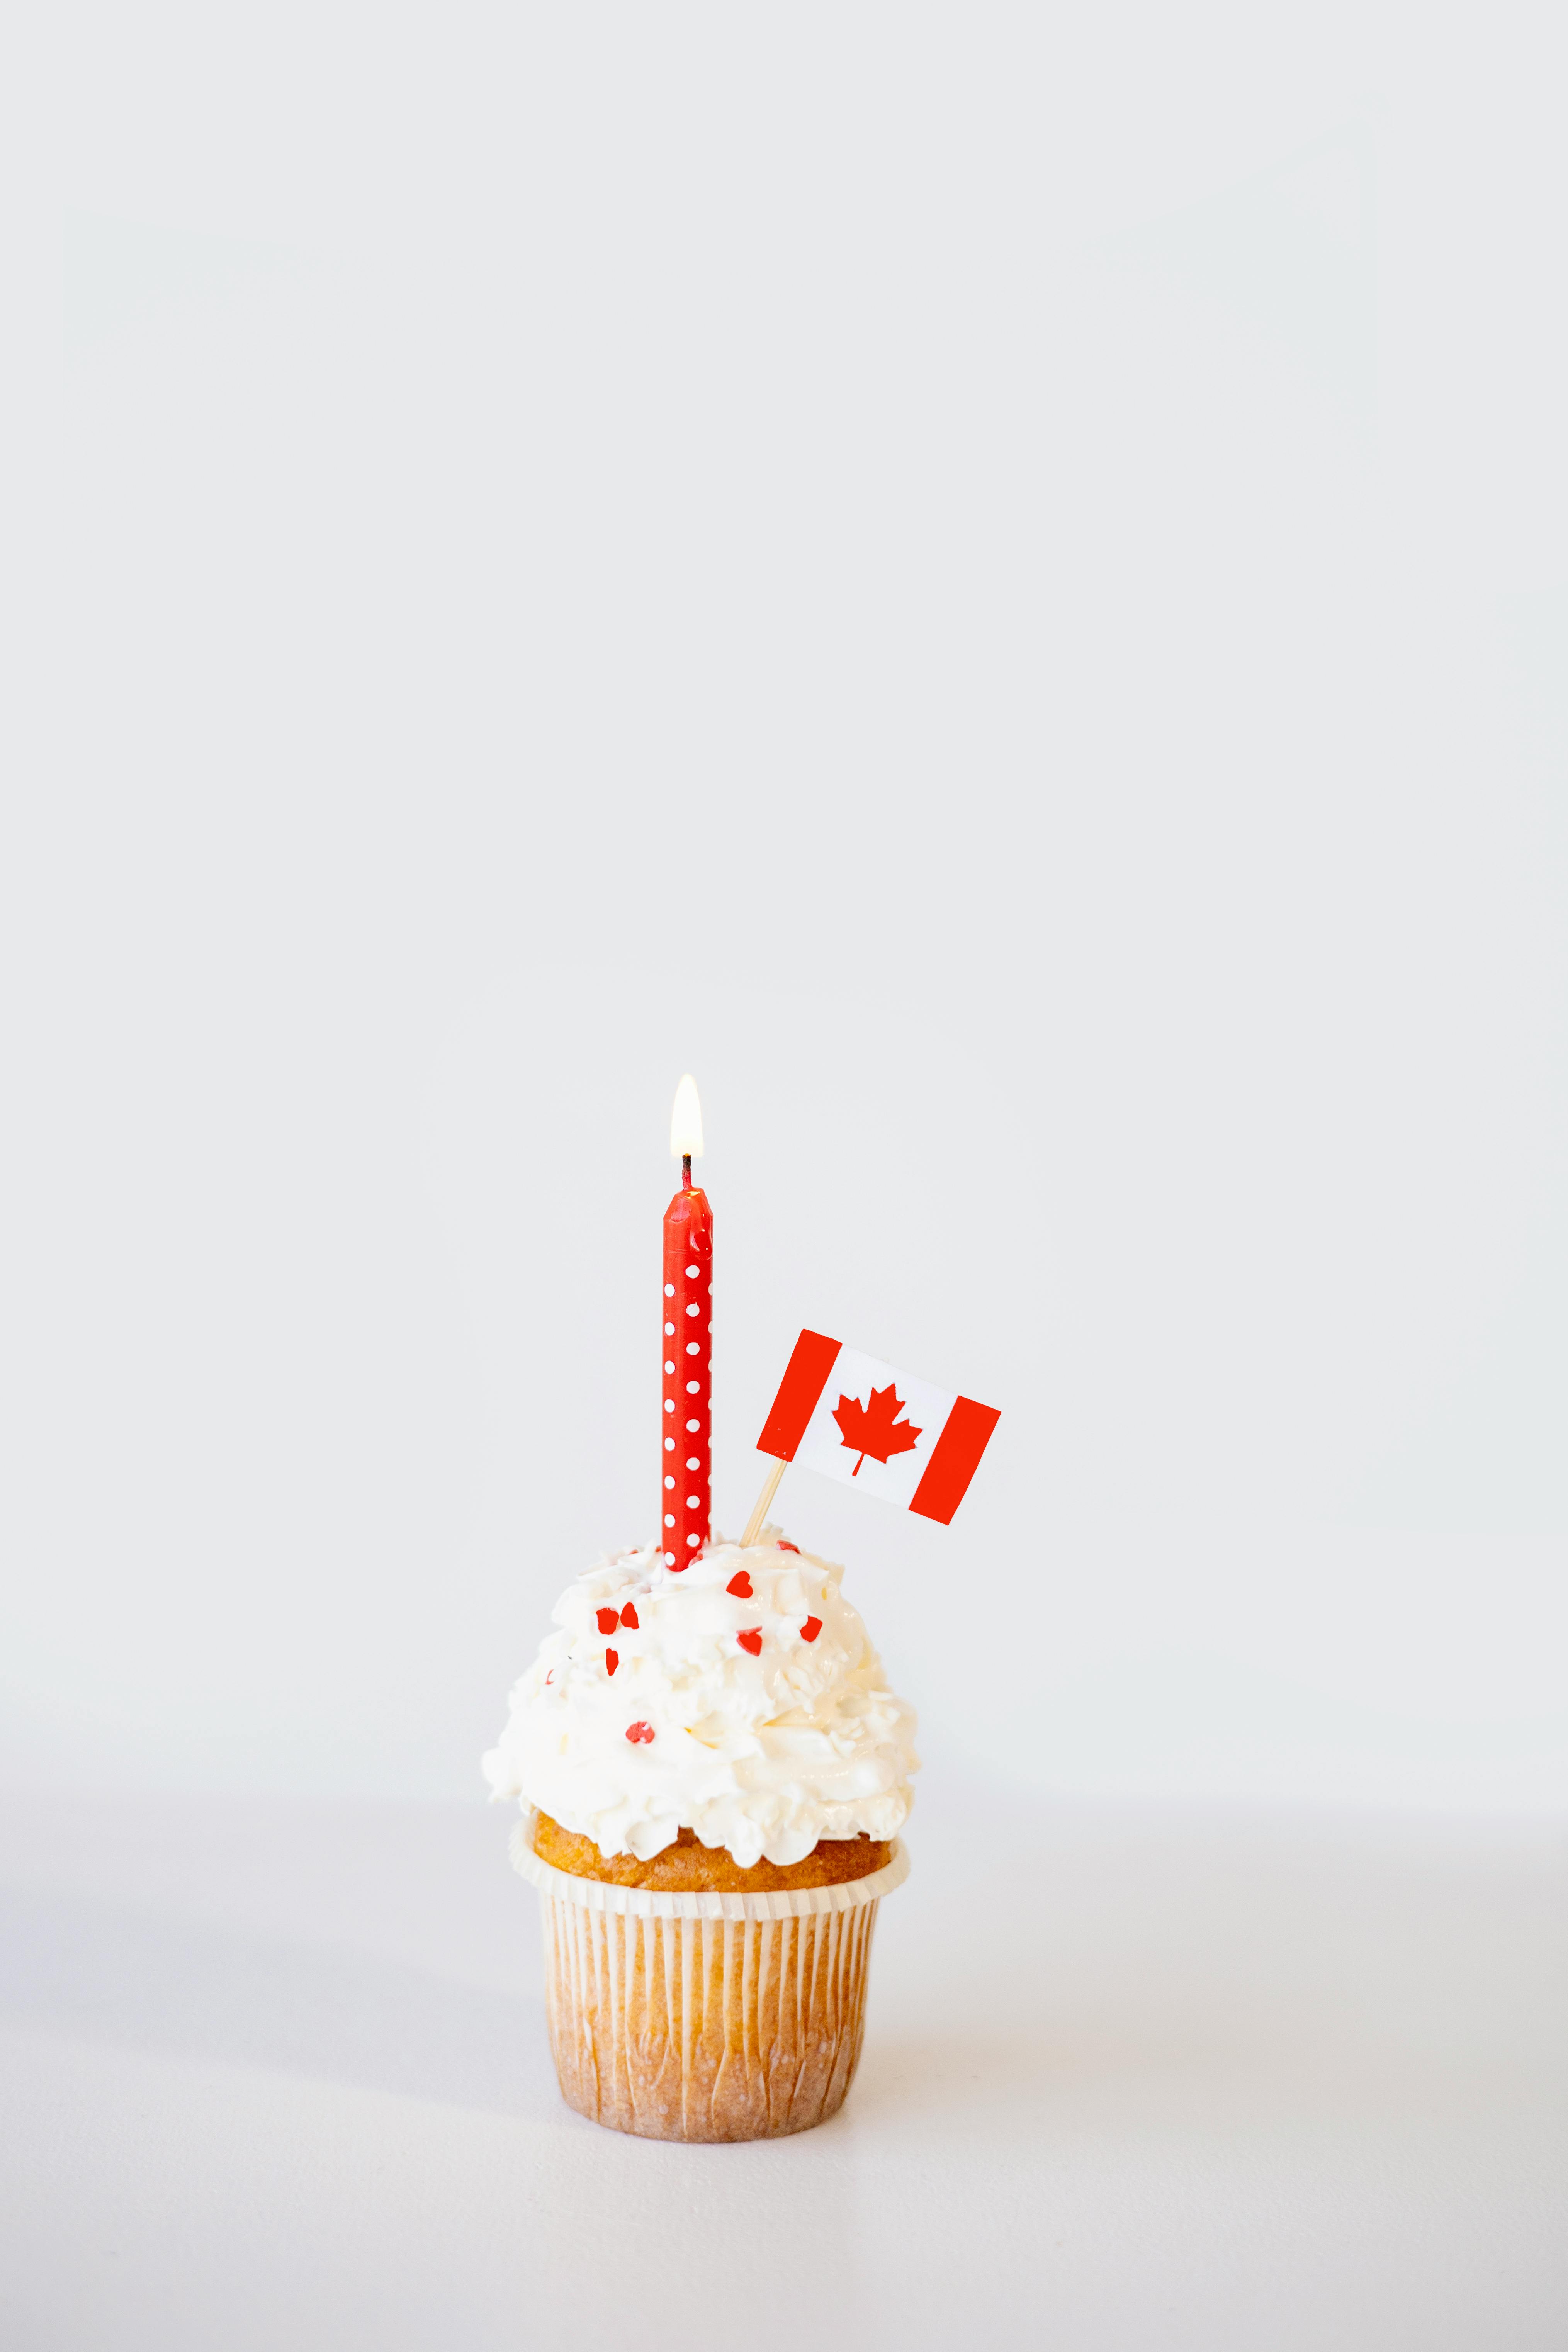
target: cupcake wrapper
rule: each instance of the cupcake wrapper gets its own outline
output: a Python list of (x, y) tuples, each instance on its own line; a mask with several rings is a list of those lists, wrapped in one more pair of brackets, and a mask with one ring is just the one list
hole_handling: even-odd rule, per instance
[(824, 2122), (843, 2103), (859, 2057), (871, 1937), (881, 1896), (903, 1882), (910, 1864), (900, 1843), (888, 1867), (865, 1878), (828, 1886), (771, 1894), (667, 1893), (614, 1885), (559, 1872), (534, 1854), (531, 1816), (513, 1832), (513, 1865), (541, 1891), (550, 2036), (561, 2089), (569, 2105), (595, 2122), (638, 2136), (685, 2141), (734, 2141), (791, 2134)]

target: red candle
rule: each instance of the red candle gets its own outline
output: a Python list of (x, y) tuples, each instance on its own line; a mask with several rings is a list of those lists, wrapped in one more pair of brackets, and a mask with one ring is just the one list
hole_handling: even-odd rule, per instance
[(672, 1147), (682, 1155), (683, 1183), (666, 1212), (663, 1231), (663, 1355), (660, 1532), (665, 1566), (682, 1571), (709, 1541), (710, 1533), (710, 1411), (712, 1218), (706, 1194), (690, 1181), (690, 1155), (702, 1150), (700, 1118), (692, 1081), (683, 1078), (672, 1129)]

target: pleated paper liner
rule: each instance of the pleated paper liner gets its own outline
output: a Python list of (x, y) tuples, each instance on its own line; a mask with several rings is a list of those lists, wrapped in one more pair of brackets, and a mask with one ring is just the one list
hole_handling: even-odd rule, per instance
[(510, 1844), (514, 1867), (541, 1891), (551, 2044), (563, 2097), (576, 2111), (607, 2126), (643, 2137), (695, 2142), (736, 2141), (791, 2134), (812, 2127), (837, 2111), (853, 2078), (861, 2046), (870, 1945), (880, 1897), (904, 1882), (910, 1863), (900, 1842), (885, 1869), (862, 1878), (827, 1886), (773, 1893), (658, 1892), (577, 1877), (543, 1864), (533, 1851), (533, 1814), (521, 1821)]

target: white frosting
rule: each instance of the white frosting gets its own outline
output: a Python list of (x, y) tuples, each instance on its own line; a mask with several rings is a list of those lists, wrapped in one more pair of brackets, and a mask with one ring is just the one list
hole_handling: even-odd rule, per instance
[[(858, 1613), (840, 1595), (841, 1568), (782, 1545), (772, 1528), (751, 1549), (718, 1542), (682, 1572), (665, 1569), (657, 1544), (606, 1559), (577, 1577), (560, 1599), (535, 1662), (510, 1691), (508, 1725), (483, 1763), (495, 1797), (515, 1796), (613, 1853), (651, 1859), (686, 1826), (746, 1867), (763, 1858), (782, 1866), (802, 1860), (822, 1838), (893, 1837), (910, 1809), (914, 1711), (890, 1692)], [(630, 1605), (638, 1623), (601, 1631), (597, 1613)], [(726, 1590), (739, 1577), (752, 1585), (750, 1597)], [(761, 1635), (755, 1652), (740, 1634)]]

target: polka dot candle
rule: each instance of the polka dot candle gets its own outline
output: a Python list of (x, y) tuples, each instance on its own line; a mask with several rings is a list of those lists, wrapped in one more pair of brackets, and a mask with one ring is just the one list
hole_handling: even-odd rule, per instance
[(670, 1202), (664, 1220), (662, 1433), (660, 1528), (666, 1567), (682, 1571), (708, 1542), (710, 1532), (710, 1393), (712, 1215), (705, 1193), (690, 1183), (689, 1163), (684, 1185)]

